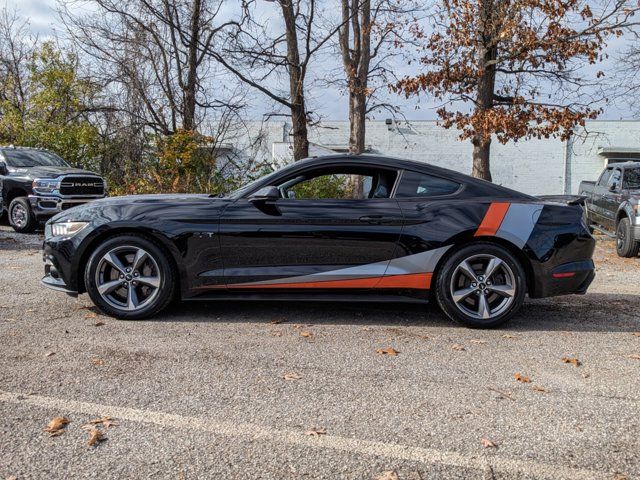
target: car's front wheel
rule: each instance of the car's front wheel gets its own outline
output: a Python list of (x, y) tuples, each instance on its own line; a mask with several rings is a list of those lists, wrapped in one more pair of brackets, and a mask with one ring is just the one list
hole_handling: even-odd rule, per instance
[(526, 291), (526, 282), (524, 270), (516, 258), (506, 249), (497, 245), (483, 242), (471, 244), (461, 248), (448, 257), (439, 270), (436, 280), (436, 296), (439, 306), (449, 318), (469, 326), (479, 328), (491, 328), (502, 324), (511, 318), (522, 305)]
[(175, 296), (177, 275), (171, 261), (158, 245), (145, 237), (127, 234), (111, 237), (98, 247), (90, 257), (85, 270), (85, 284), (87, 292), (94, 303), (103, 313), (120, 319), (139, 319), (151, 317), (167, 307)]
[(12, 200), (9, 206), (8, 212), (8, 216), (10, 224), (16, 232), (23, 233), (31, 233), (36, 229), (38, 222), (30, 206), (29, 201), (26, 197), (19, 197)]

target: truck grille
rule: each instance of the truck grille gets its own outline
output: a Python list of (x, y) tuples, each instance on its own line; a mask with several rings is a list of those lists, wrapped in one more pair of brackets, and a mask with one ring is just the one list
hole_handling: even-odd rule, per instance
[(102, 179), (98, 177), (89, 176), (85, 177), (75, 176), (73, 177), (66, 177), (62, 179), (60, 189), (60, 194), (65, 195), (104, 195), (104, 183)]

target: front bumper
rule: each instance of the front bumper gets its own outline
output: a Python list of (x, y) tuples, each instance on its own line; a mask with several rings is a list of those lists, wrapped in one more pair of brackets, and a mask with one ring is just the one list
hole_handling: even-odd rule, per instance
[(60, 270), (54, 257), (45, 253), (43, 256), (43, 260), (45, 264), (45, 275), (41, 280), (41, 284), (46, 287), (53, 290), (60, 291), (72, 296), (77, 296), (78, 292), (69, 288), (62, 277)]
[(51, 217), (70, 208), (107, 197), (106, 192), (104, 195), (92, 196), (72, 197), (58, 196), (54, 195), (50, 196), (34, 194), (28, 196), (31, 207), (36, 217), (41, 218)]

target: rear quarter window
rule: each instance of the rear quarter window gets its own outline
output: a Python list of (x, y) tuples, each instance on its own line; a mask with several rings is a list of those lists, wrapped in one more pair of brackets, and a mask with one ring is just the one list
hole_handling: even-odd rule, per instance
[(398, 198), (424, 197), (430, 197), (448, 195), (455, 193), (460, 188), (460, 184), (456, 182), (439, 177), (411, 171), (404, 171), (397, 189), (395, 197)]

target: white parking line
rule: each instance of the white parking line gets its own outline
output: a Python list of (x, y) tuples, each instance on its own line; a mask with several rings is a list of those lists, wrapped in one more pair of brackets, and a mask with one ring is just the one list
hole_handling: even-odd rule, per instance
[(26, 404), (59, 411), (86, 415), (107, 416), (119, 419), (152, 424), (164, 427), (199, 430), (225, 436), (282, 443), (291, 445), (323, 449), (330, 449), (352, 453), (432, 464), (438, 464), (471, 469), (486, 470), (489, 464), (493, 471), (508, 474), (524, 473), (531, 476), (559, 479), (582, 479), (589, 480), (607, 477), (606, 473), (597, 471), (544, 463), (531, 460), (504, 458), (496, 455), (481, 455), (475, 456), (449, 451), (398, 444), (394, 444), (330, 435), (314, 437), (306, 436), (300, 431), (283, 430), (244, 423), (234, 423), (217, 421), (206, 418), (184, 416), (161, 412), (77, 401), (61, 398), (0, 391), (0, 402), (16, 404)]

